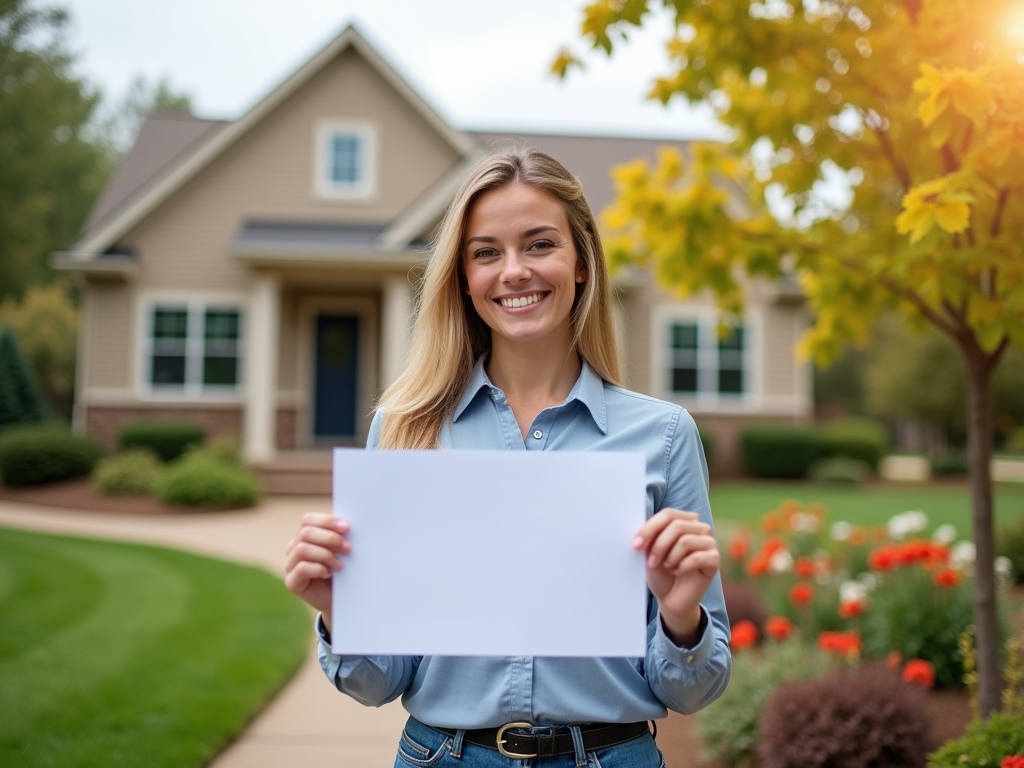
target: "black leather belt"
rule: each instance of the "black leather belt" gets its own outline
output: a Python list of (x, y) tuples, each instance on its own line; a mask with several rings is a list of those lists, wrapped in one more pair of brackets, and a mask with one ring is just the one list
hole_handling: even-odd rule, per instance
[[(571, 732), (516, 734), (514, 729), (534, 729), (534, 725), (527, 722), (512, 722), (496, 728), (464, 730), (464, 741), (498, 751), (504, 756), (514, 759), (522, 759), (574, 754), (575, 749)], [(629, 741), (649, 732), (647, 722), (625, 724), (588, 723), (580, 725), (584, 751), (591, 751), (606, 748)], [(443, 733), (453, 736), (457, 733), (455, 729), (433, 728)]]

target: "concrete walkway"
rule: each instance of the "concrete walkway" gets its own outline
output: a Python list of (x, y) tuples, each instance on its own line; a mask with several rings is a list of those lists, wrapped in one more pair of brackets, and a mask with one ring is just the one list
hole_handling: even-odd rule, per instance
[[(302, 766), (331, 766), (357, 768), (393, 765), (397, 741), (407, 714), (397, 702), (378, 709), (366, 709), (335, 690), (322, 674), (311, 640), (310, 653), (300, 671), (239, 738), (211, 763), (212, 768), (298, 768)], [(255, 509), (246, 511), (142, 516), (57, 509), (0, 500), (0, 527), (12, 527), (98, 538), (158, 544), (263, 567), (281, 576), (285, 546), (297, 530), (299, 520), (307, 511), (331, 511), (328, 497), (270, 497)]]

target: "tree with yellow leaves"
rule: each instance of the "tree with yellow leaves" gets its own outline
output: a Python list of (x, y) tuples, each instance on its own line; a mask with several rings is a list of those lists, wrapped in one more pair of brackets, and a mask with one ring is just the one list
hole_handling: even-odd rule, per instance
[[(646, 265), (680, 293), (710, 291), (726, 313), (743, 311), (743, 274), (776, 278), (788, 272), (798, 276), (815, 318), (797, 352), (825, 364), (848, 342), (863, 343), (878, 312), (895, 306), (917, 325), (931, 324), (956, 342), (967, 370), (969, 451), (976, 564), (975, 599), (982, 709), (986, 713), (999, 709), (999, 652), (996, 613), (990, 460), (992, 447), (991, 375), (1008, 345), (1024, 345), (1024, 4), (1019, 0), (682, 0), (594, 0), (584, 10), (583, 39), (593, 47), (612, 55), (618, 39), (663, 12), (675, 21), (666, 48), (667, 74), (655, 80), (649, 96), (666, 103), (675, 98), (710, 102), (732, 139), (722, 144), (694, 144), (687, 155), (665, 150), (653, 166), (642, 160), (617, 169), (618, 198), (603, 218), (612, 260)], [(849, 205), (827, 205), (820, 185), (843, 178), (853, 187)], [(728, 204), (739, 188), (749, 195), (748, 213), (738, 217)], [(562, 77), (579, 59), (563, 50), (552, 67)]]

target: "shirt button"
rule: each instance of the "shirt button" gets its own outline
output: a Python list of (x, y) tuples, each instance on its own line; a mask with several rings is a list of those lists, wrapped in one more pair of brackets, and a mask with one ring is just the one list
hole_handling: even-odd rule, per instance
[(535, 430), (533, 433), (533, 437), (538, 440), (542, 438), (543, 434), (541, 430)]
[(691, 654), (686, 657), (686, 661), (689, 663), (692, 663), (694, 659), (694, 656)]

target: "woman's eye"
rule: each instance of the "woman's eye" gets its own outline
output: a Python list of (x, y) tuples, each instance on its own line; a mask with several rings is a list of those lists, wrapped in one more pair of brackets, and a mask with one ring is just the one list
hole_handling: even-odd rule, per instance
[(474, 258), (488, 258), (494, 256), (496, 253), (495, 249), (485, 248), (476, 251), (472, 254)]
[(554, 247), (554, 245), (551, 241), (543, 240), (531, 244), (530, 248), (533, 250), (546, 250)]

